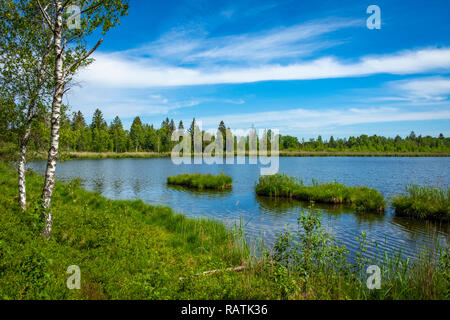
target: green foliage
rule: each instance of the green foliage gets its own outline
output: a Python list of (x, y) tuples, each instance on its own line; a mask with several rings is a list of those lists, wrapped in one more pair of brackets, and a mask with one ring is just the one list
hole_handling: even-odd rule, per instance
[[(384, 252), (380, 260), (377, 254), (373, 257), (367, 257), (367, 247), (369, 242), (364, 231), (359, 239), (360, 247), (355, 259), (351, 258), (345, 246), (339, 244), (332, 235), (328, 234), (321, 225), (321, 214), (312, 206), (300, 213), (296, 230), (292, 231), (289, 226), (277, 236), (272, 257), (274, 262), (272, 277), (279, 286), (284, 298), (331, 299), (448, 299), (448, 261), (449, 248), (440, 248), (435, 252), (428, 252), (424, 250), (418, 260), (413, 262), (402, 257), (400, 252), (391, 256)], [(381, 289), (368, 289), (366, 283), (367, 277), (366, 270), (369, 265), (379, 266), (381, 272), (380, 276), (381, 284)]]
[(281, 136), (280, 139), (280, 149), (283, 150), (298, 150), (300, 145), (298, 138), (287, 135), (285, 136)]
[(445, 190), (440, 188), (436, 188), (428, 186), (409, 185), (407, 188), (407, 195), (400, 195), (393, 197), (392, 204), (395, 209), (396, 214), (400, 216), (406, 216), (418, 219), (439, 220), (450, 221), (450, 189)]
[(139, 117), (136, 117), (133, 122), (130, 131), (130, 138), (134, 147), (136, 152), (140, 150), (144, 144), (144, 130), (141, 121)]
[[(21, 140), (26, 146), (30, 138), (35, 139), (40, 134), (39, 127), (33, 122), (43, 122), (45, 117), (52, 92), (52, 78), (43, 76), (44, 72), (49, 70), (52, 63), (48, 41), (49, 32), (42, 27), (38, 9), (33, 1), (21, 0), (6, 0), (0, 2), (0, 94), (0, 136), (2, 141), (16, 143)], [(25, 135), (26, 131), (31, 129), (31, 136)]]
[[(384, 137), (375, 135), (369, 136), (364, 134), (358, 137), (341, 138), (335, 139), (332, 135), (328, 141), (324, 141), (320, 135), (317, 139), (311, 139), (308, 141), (302, 141), (298, 147), (291, 146), (285, 147), (282, 142), (279, 149), (299, 150), (303, 151), (338, 152), (359, 152), (382, 153), (403, 153), (407, 152), (414, 153), (429, 153), (434, 152), (439, 153), (446, 153), (450, 152), (450, 138), (445, 138), (442, 134), (438, 137), (424, 136), (416, 136), (413, 131), (410, 135), (404, 138), (397, 136), (394, 138)], [(280, 141), (288, 140), (288, 136), (282, 136)]]
[(167, 183), (170, 185), (176, 185), (199, 190), (207, 189), (224, 190), (232, 187), (232, 178), (228, 176), (222, 172), (218, 175), (204, 174), (183, 174), (176, 176), (167, 178)]
[(283, 174), (278, 174), (271, 176), (263, 176), (259, 178), (259, 181), (255, 188), (257, 195), (275, 197), (291, 198), (303, 201), (314, 201), (322, 203), (342, 204), (351, 205), (359, 212), (383, 212), (385, 207), (385, 202), (381, 194), (376, 190), (365, 187), (350, 187), (342, 185), (336, 182), (321, 184), (313, 180), (313, 184), (310, 186), (304, 184), (302, 180), (287, 176)]

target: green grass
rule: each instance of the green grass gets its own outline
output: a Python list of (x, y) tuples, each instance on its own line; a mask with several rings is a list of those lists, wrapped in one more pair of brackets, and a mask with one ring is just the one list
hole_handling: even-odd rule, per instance
[[(276, 298), (277, 292), (266, 278), (257, 274), (261, 266), (256, 262), (248, 272), (223, 272), (208, 276), (189, 277), (201, 272), (243, 265), (252, 265), (251, 253), (247, 244), (232, 231), (228, 230), (222, 223), (203, 219), (190, 219), (175, 213), (170, 208), (148, 205), (139, 200), (133, 201), (108, 200), (99, 194), (82, 189), (77, 179), (68, 184), (57, 182), (52, 204), (54, 223), (51, 239), (47, 242), (40, 233), (42, 222), (35, 209), (38, 205), (43, 178), (32, 172), (27, 172), (28, 210), (22, 213), (17, 204), (17, 178), (15, 170), (0, 162), (0, 299), (253, 299)], [(77, 265), (81, 268), (82, 290), (69, 290), (65, 287), (68, 276), (65, 271), (72, 265)], [(188, 277), (181, 282), (179, 277)]]
[(423, 220), (438, 220), (450, 222), (450, 189), (444, 190), (444, 189), (427, 186), (409, 185), (407, 188), (407, 194), (393, 197), (392, 204), (395, 209), (396, 215), (401, 216), (406, 216)]
[(215, 190), (223, 190), (228, 189), (232, 187), (232, 178), (228, 176), (222, 172), (218, 175), (204, 174), (183, 174), (176, 176), (167, 178), (167, 182), (169, 185), (173, 185), (200, 190), (208, 189)]
[(351, 187), (345, 186), (336, 182), (320, 184), (313, 180), (312, 186), (305, 185), (302, 180), (280, 174), (270, 176), (263, 176), (259, 178), (259, 181), (255, 188), (257, 195), (264, 196), (274, 197), (291, 198), (303, 201), (314, 201), (320, 203), (342, 204), (351, 205), (359, 212), (384, 212), (385, 202), (382, 196), (377, 190), (366, 187)]
[[(0, 299), (253, 299), (448, 299), (449, 258), (448, 250), (437, 256), (433, 251), (415, 264), (399, 258), (387, 258), (382, 261), (359, 259), (356, 264), (351, 262), (344, 247), (336, 246), (320, 227), (317, 212), (313, 211), (300, 214), (299, 221), (305, 229), (291, 235), (279, 234), (274, 249), (259, 251), (258, 259), (255, 255), (257, 249), (244, 240), (242, 226), (229, 230), (221, 223), (209, 220), (187, 218), (166, 207), (148, 205), (139, 200), (109, 200), (96, 193), (81, 189), (79, 179), (66, 184), (57, 182), (52, 203), (54, 218), (53, 234), (48, 242), (41, 234), (42, 222), (37, 212), (43, 177), (27, 171), (28, 209), (22, 213), (17, 203), (17, 177), (14, 169), (0, 161)], [(375, 261), (382, 270), (382, 289), (373, 291), (365, 288), (365, 266)], [(66, 283), (68, 278), (67, 267), (77, 264), (81, 270), (81, 290), (67, 290)], [(197, 274), (205, 271), (220, 270), (241, 265), (248, 266), (243, 272), (219, 272), (206, 276)]]

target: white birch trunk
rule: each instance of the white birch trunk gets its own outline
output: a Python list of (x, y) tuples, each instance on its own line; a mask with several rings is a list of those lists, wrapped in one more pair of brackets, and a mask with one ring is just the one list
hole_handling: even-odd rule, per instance
[(53, 97), (51, 123), (51, 133), (50, 148), (48, 153), (48, 157), (44, 185), (42, 193), (42, 206), (45, 222), (43, 233), (46, 238), (49, 239), (51, 234), (53, 222), (52, 214), (50, 209), (51, 201), (55, 185), (55, 176), (56, 166), (59, 150), (61, 110), (62, 100), (64, 92), (63, 58), (62, 39), (62, 4), (61, 0), (55, 0), (56, 17), (54, 27), (54, 47), (56, 59), (55, 71), (54, 74), (56, 85)]
[(25, 212), (26, 208), (26, 179), (25, 174), (27, 145), (31, 134), (31, 119), (29, 119), (26, 130), (20, 142), (20, 155), (18, 165), (18, 179), (19, 199), (19, 203), (21, 207)]
[(35, 116), (36, 100), (38, 96), (42, 91), (40, 87), (44, 85), (45, 70), (46, 66), (46, 60), (49, 54), (49, 50), (53, 40), (53, 38), (49, 39), (47, 48), (41, 59), (39, 71), (39, 77), (33, 92), (29, 92), (29, 97), (30, 101), (28, 106), (27, 119), (25, 131), (20, 141), (20, 152), (18, 164), (18, 179), (19, 199), (19, 203), (21, 207), (25, 212), (26, 209), (26, 201), (27, 197), (26, 192), (26, 155), (28, 143), (30, 139), (31, 135), (32, 123)]

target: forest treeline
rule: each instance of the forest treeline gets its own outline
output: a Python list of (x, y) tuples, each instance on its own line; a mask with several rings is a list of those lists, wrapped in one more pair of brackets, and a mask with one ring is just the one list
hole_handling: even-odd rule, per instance
[[(112, 122), (107, 124), (101, 111), (97, 109), (89, 123), (80, 111), (74, 112), (70, 115), (63, 113), (61, 124), (61, 132), (60, 147), (62, 151), (71, 152), (170, 152), (177, 142), (171, 141), (172, 134), (177, 128), (191, 134), (196, 123), (195, 118), (186, 128), (182, 121), (176, 122), (172, 119), (166, 118), (158, 128), (150, 124), (143, 123), (139, 117), (135, 118), (129, 130), (125, 129), (120, 118), (116, 116)], [(327, 141), (320, 136), (307, 140), (287, 135), (280, 135), (280, 150), (315, 152), (313, 151), (325, 151), (384, 152), (450, 152), (450, 139), (442, 134), (436, 137), (417, 135), (412, 131), (407, 137), (396, 136), (395, 138), (372, 135), (361, 135), (357, 137), (339, 138), (330, 137)], [(48, 145), (48, 134), (49, 126), (48, 121), (43, 120), (35, 123), (32, 136), (31, 147), (36, 150), (44, 150)], [(5, 117), (2, 117), (2, 140), (13, 142), (17, 139), (17, 133)], [(218, 126), (218, 130), (225, 137), (228, 129), (222, 120)], [(248, 137), (246, 137), (246, 144), (248, 150)], [(203, 148), (209, 143), (204, 142)], [(269, 129), (268, 136), (272, 134)]]

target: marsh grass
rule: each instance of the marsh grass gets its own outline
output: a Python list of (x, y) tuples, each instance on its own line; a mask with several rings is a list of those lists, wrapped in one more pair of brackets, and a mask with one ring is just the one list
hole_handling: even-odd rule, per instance
[[(384, 250), (372, 256), (367, 256), (367, 249), (370, 244), (364, 232), (357, 239), (359, 243), (359, 248), (356, 254), (356, 259), (352, 259), (347, 248), (338, 241), (321, 226), (322, 218), (320, 212), (312, 206), (301, 212), (297, 221), (297, 228), (288, 227), (277, 236), (271, 261), (275, 281), (281, 286), (283, 298), (332, 299), (421, 299), (429, 300), (449, 298), (450, 263), (449, 256), (450, 251), (448, 247), (439, 247), (435, 250), (428, 250), (424, 248), (417, 259), (412, 261), (404, 257), (400, 251), (390, 255)], [(380, 270), (380, 288), (369, 290), (367, 284), (368, 277), (367, 270), (368, 266), (377, 266)]]
[(392, 204), (395, 209), (396, 216), (405, 216), (417, 219), (438, 220), (450, 222), (450, 189), (444, 190), (445, 189), (427, 186), (409, 185), (406, 190), (408, 194), (394, 196), (392, 200)]
[(385, 202), (382, 196), (377, 190), (366, 187), (350, 187), (334, 182), (321, 184), (314, 180), (312, 181), (312, 185), (305, 185), (303, 180), (281, 174), (270, 176), (264, 176), (260, 177), (255, 189), (257, 195), (261, 196), (289, 198), (305, 201), (314, 201), (318, 203), (343, 204), (352, 206), (359, 212), (384, 212)]
[(182, 186), (183, 187), (199, 190), (203, 190), (207, 189), (214, 190), (224, 190), (232, 188), (232, 178), (228, 176), (222, 172), (218, 175), (206, 174), (183, 174), (167, 178), (168, 185)]

